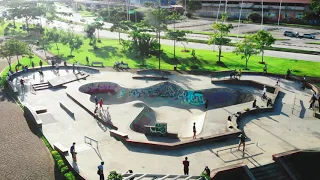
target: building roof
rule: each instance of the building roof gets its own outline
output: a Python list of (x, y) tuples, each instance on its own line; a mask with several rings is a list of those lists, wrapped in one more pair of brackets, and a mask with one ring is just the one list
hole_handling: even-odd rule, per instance
[[(282, 0), (282, 3), (291, 3), (306, 4), (310, 4), (311, 2), (311, 0)], [(280, 5), (281, 0), (263, 0), (263, 2), (268, 3), (272, 2), (275, 3), (279, 3)], [(243, 0), (243, 2), (262, 2), (262, 0)], [(229, 2), (242, 2), (242, 0), (227, 0)], [(220, 1), (220, 0), (204, 0), (207, 1), (211, 1), (220, 2)], [(221, 2), (226, 2), (226, 0), (222, 0), (221, 0)], [(202, 0), (197, 0), (200, 1), (204, 1)]]

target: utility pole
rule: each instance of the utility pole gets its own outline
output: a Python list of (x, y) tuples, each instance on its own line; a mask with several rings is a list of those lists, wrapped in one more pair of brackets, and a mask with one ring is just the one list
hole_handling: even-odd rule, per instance
[(278, 26), (279, 26), (281, 14), (282, 2), (282, 0), (280, 2), (279, 10), (278, 21)]
[(161, 69), (160, 65), (161, 53), (161, 47), (160, 38), (160, 34), (161, 30), (160, 32), (161, 23), (160, 25), (161, 21), (160, 23), (161, 19), (161, 16), (160, 11), (161, 5), (160, 0), (157, 2), (159, 2), (158, 11), (159, 18), (158, 16), (159, 20), (159, 27), (158, 31), (159, 35), (158, 33), (159, 38), (158, 36), (159, 44), (159, 51), (158, 55), (159, 67), (159, 71)]

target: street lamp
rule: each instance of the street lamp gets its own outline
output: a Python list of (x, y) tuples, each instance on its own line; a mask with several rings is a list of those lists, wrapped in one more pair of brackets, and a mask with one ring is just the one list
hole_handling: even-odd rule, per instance
[(263, 0), (262, 1), (262, 11), (261, 24), (261, 30), (263, 27), (264, 13), (264, 5)]
[(278, 19), (278, 27), (279, 25), (281, 13), (282, 4), (282, 0), (280, 0), (279, 12)]
[(239, 33), (240, 23), (242, 11), (243, 5), (243, 0), (242, 1), (240, 10), (239, 19), (238, 25), (238, 29), (237, 40), (239, 37)]

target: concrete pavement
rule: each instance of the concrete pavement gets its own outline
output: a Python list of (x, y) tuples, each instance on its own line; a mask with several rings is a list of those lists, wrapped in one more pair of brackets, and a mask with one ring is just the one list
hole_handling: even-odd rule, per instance
[[(248, 116), (241, 122), (240, 127), (244, 129), (249, 139), (248, 140), (244, 158), (241, 152), (236, 150), (238, 139), (218, 142), (201, 146), (169, 151), (143, 148), (124, 144), (109, 136), (108, 128), (95, 120), (84, 110), (67, 97), (64, 88), (51, 90), (37, 91), (36, 94), (24, 93), (22, 101), (35, 106), (45, 106), (55, 119), (47, 121), (43, 118), (43, 131), (50, 143), (58, 142), (67, 148), (75, 141), (78, 154), (78, 164), (72, 163), (71, 157), (67, 157), (74, 167), (79, 169), (80, 173), (89, 179), (97, 179), (96, 168), (101, 160), (105, 161), (105, 168), (106, 172), (113, 170), (124, 172), (131, 168), (134, 172), (169, 174), (182, 174), (182, 161), (186, 155), (190, 161), (190, 175), (199, 175), (207, 164), (211, 169), (233, 164), (244, 163), (251, 167), (259, 166), (272, 162), (272, 154), (279, 153), (297, 148), (303, 149), (320, 147), (319, 138), (320, 130), (320, 121), (312, 118), (312, 111), (307, 108), (311, 93), (310, 89), (301, 91), (300, 84), (282, 79), (280, 85), (282, 89), (274, 112)], [(105, 81), (114, 82), (126, 87), (134, 88), (151, 86), (159, 82), (138, 80), (132, 80), (133, 73), (125, 72), (116, 72), (104, 71), (99, 74), (92, 75), (86, 79), (64, 85), (68, 89), (76, 90), (80, 84), (98, 81)], [(219, 87), (223, 87), (211, 84), (211, 77), (187, 75), (172, 75), (169, 80), (184, 88), (194, 90)], [(240, 109), (251, 106), (251, 102), (247, 105), (232, 106), (214, 110), (211, 121), (226, 119), (226, 115), (231, 114)], [(260, 76), (243, 76), (242, 79), (253, 80), (273, 85), (277, 82), (275, 78)], [(61, 100), (75, 112), (75, 119), (71, 118), (58, 104)], [(257, 95), (262, 91), (240, 86), (227, 87), (245, 89)], [(94, 142), (90, 146), (84, 142), (84, 135), (96, 140), (98, 144)], [(31, 81), (39, 81), (38, 72), (34, 75), (30, 74), (27, 78)], [(45, 71), (45, 78), (51, 78), (55, 77), (51, 71)], [(214, 126), (208, 126), (205, 121), (204, 127), (214, 130)], [(69, 73), (60, 69), (60, 75)], [(167, 110), (173, 117), (175, 112)], [(122, 119), (130, 119), (131, 117), (123, 117)], [(119, 118), (113, 121), (122, 121)], [(112, 111), (110, 112), (112, 118)]]

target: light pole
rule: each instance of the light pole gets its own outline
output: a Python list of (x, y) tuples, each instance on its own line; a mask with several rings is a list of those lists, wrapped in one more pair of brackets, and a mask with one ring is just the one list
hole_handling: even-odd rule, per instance
[(282, 0), (280, 0), (279, 12), (278, 19), (278, 26), (279, 26), (281, 14), (282, 2)]
[(220, 11), (221, 3), (222, 0), (220, 0), (220, 1), (217, 14), (216, 21), (217, 22), (219, 15)]
[[(224, 12), (226, 15), (227, 11), (228, 0), (226, 0), (225, 7), (225, 12)], [(226, 19), (225, 17), (224, 22), (225, 24)]]
[(240, 23), (241, 17), (243, 5), (243, 0), (242, 1), (239, 15), (238, 29), (237, 39), (237, 41), (239, 37), (239, 33)]
[(261, 29), (263, 29), (263, 25), (264, 15), (264, 5), (263, 0), (262, 1), (262, 11), (261, 24)]

